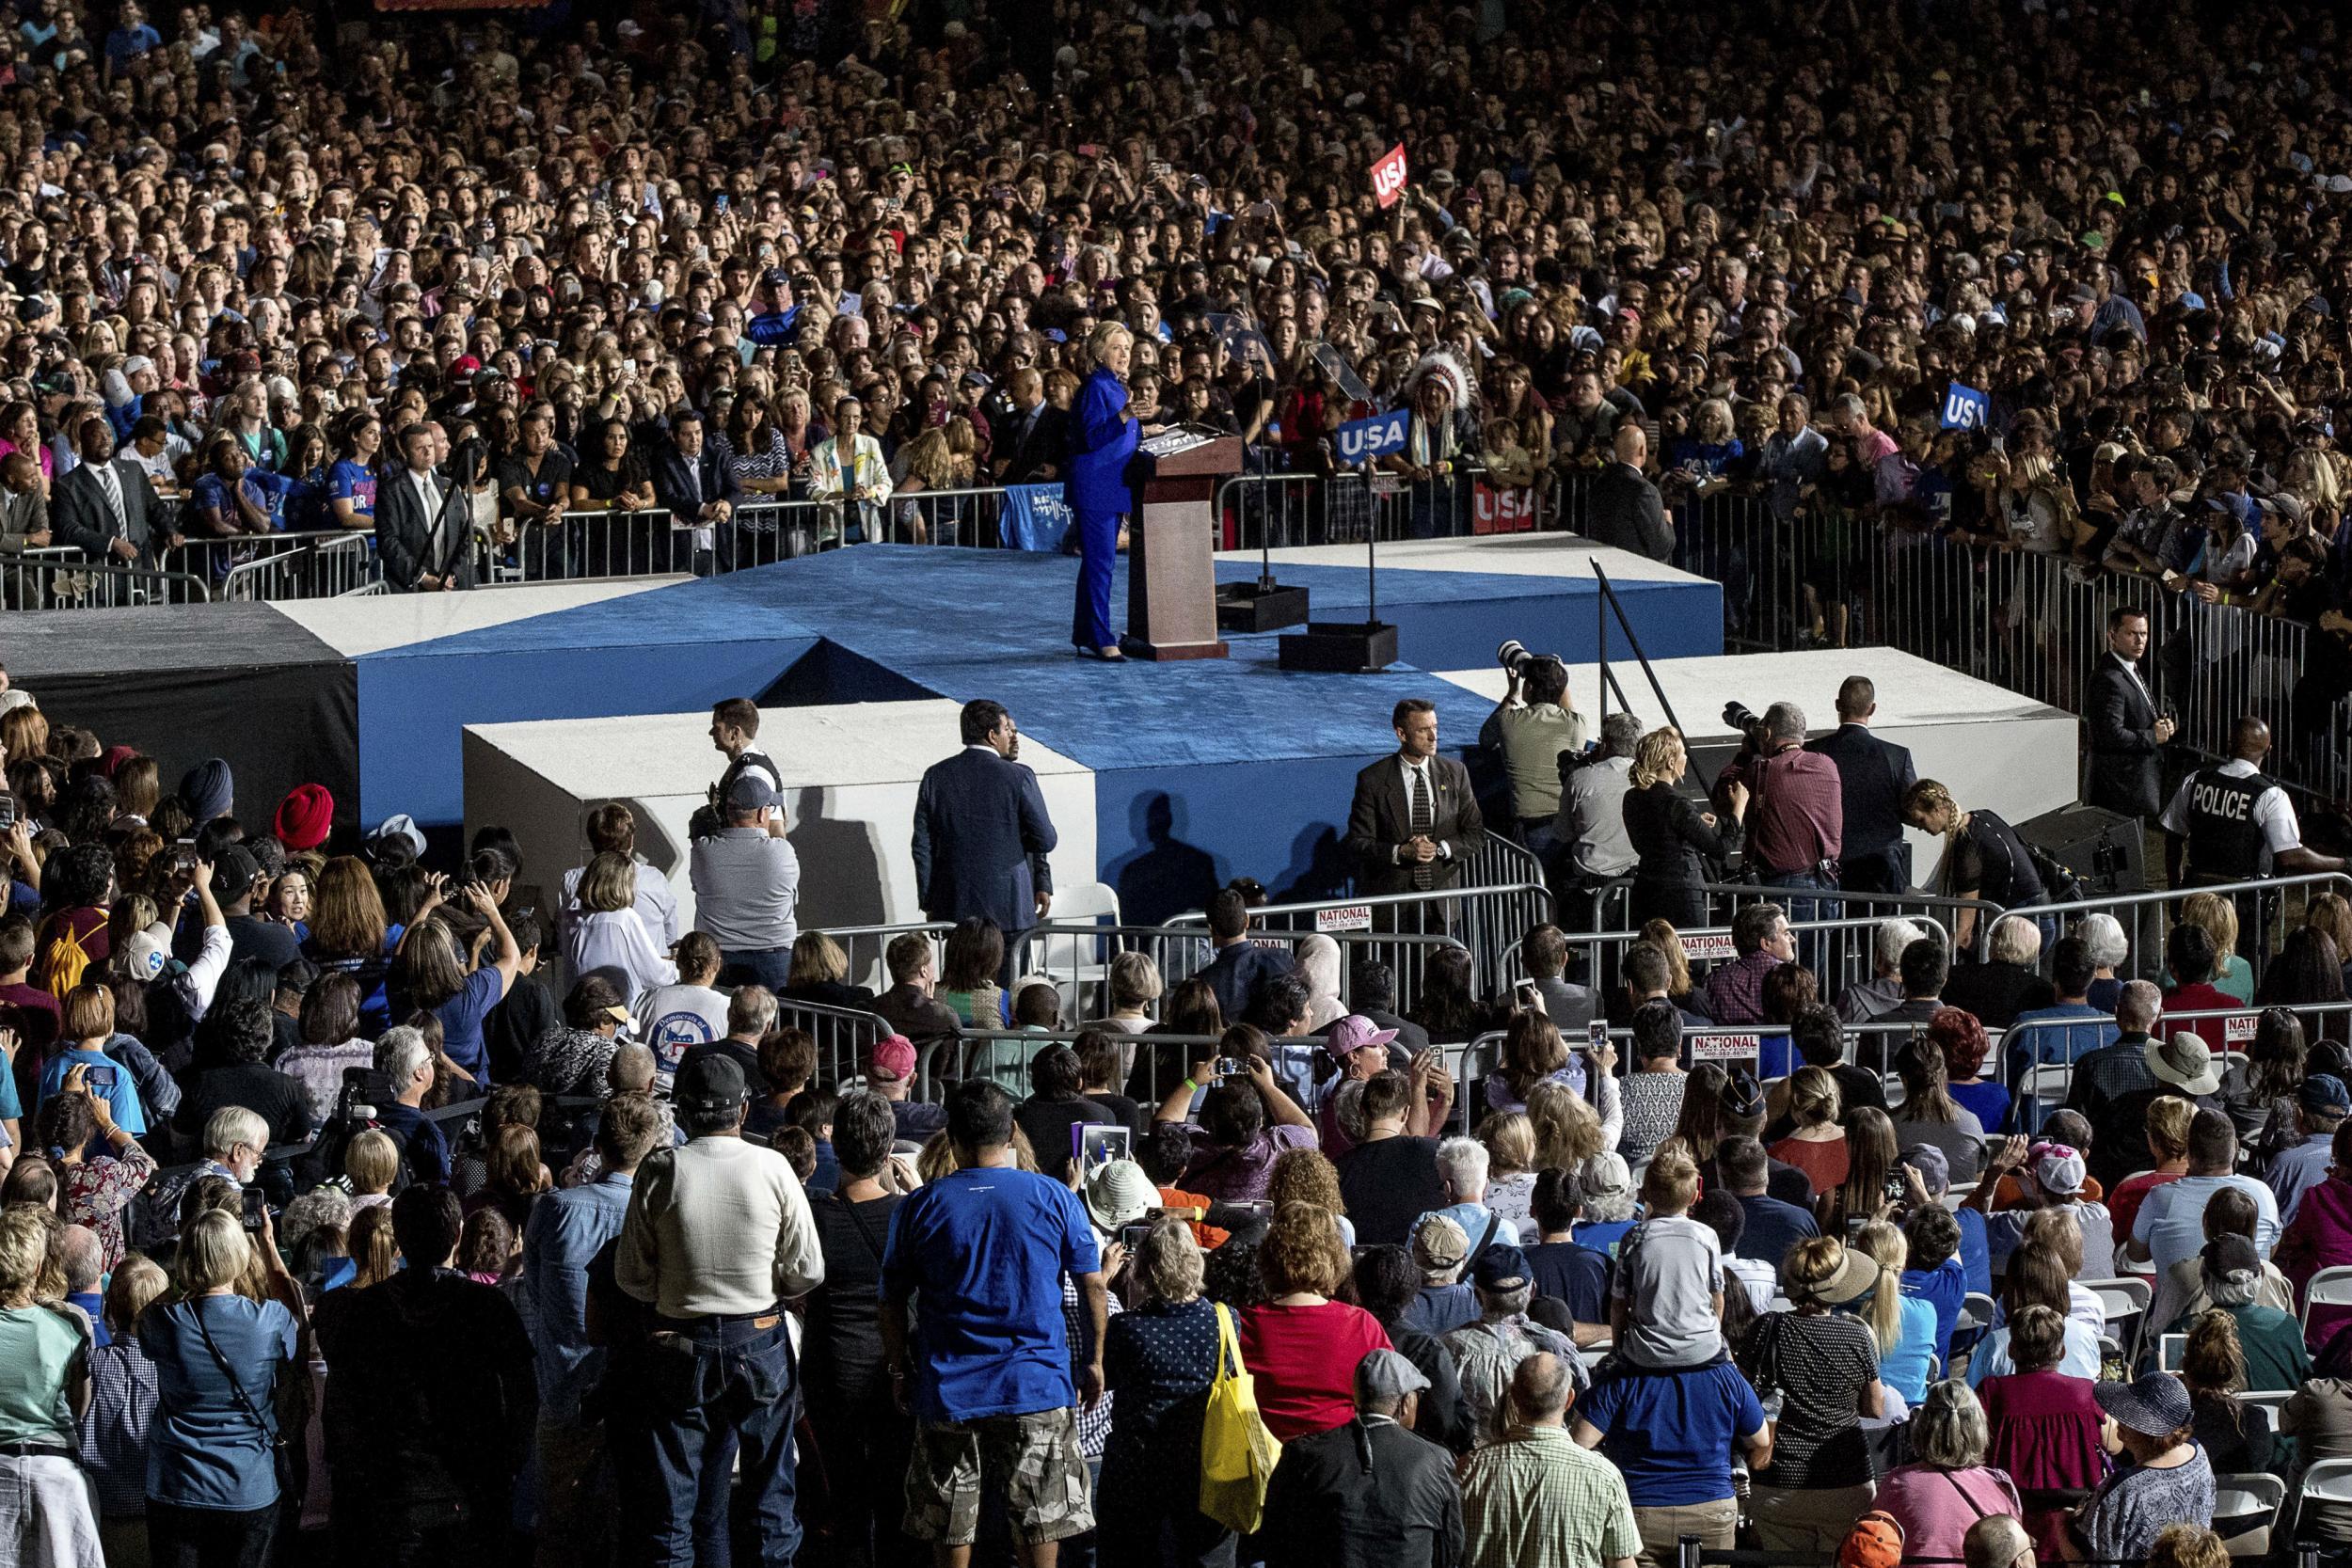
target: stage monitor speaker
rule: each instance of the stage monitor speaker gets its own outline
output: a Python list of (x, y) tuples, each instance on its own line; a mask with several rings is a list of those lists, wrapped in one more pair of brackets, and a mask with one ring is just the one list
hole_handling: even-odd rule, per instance
[(2140, 893), (2146, 885), (2141, 819), (2077, 803), (2058, 809), (2015, 826), (2018, 835), (2026, 843), (2044, 851), (2074, 873), (2081, 882), (2086, 897), (2113, 896)]

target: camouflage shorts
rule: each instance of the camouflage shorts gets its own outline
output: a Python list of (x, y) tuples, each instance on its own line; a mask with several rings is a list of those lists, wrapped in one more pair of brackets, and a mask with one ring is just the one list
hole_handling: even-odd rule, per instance
[(976, 1540), (983, 1487), (1002, 1487), (1013, 1539), (1018, 1544), (1057, 1541), (1085, 1533), (1095, 1526), (1089, 1497), (1089, 1476), (1072, 1411), (1065, 1409), (981, 1418), (970, 1422), (928, 1424), (920, 1428), (906, 1480), (906, 1530), (915, 1538), (951, 1545), (968, 1545)]

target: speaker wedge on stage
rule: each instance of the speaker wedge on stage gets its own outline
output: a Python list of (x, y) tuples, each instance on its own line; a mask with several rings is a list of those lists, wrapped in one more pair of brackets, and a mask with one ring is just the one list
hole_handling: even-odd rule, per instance
[(1394, 625), (1374, 621), (1362, 623), (1310, 622), (1304, 631), (1285, 635), (1278, 640), (1279, 664), (1282, 670), (1330, 673), (1378, 673), (1398, 658), (1398, 631)]

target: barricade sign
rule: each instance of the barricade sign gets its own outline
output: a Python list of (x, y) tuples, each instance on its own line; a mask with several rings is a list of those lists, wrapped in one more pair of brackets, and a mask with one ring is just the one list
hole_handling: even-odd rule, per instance
[(1368, 931), (1374, 928), (1371, 905), (1356, 904), (1316, 910), (1314, 916), (1314, 928), (1319, 933)]
[(1733, 936), (1727, 932), (1685, 934), (1678, 938), (1686, 961), (1708, 962), (1728, 960), (1738, 957)]
[(2258, 1015), (2250, 1014), (2232, 1015), (2224, 1020), (2224, 1041), (2230, 1045), (2250, 1044), (2257, 1036), (2260, 1020)]
[(1752, 1033), (1713, 1033), (1688, 1036), (1692, 1061), (1735, 1061), (1760, 1057), (1761, 1036)]

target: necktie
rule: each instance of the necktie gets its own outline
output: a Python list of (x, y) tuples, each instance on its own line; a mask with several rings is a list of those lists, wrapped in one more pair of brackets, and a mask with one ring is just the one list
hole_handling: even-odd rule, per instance
[(115, 521), (127, 531), (127, 522), (119, 478), (110, 463), (97, 465), (97, 472), (101, 484), (106, 495)]
[[(1425, 766), (1412, 768), (1413, 783), (1410, 809), (1410, 830), (1414, 836), (1430, 834), (1434, 822), (1434, 809)], [(1434, 883), (1434, 863), (1414, 863), (1411, 868), (1411, 884), (1416, 891), (1428, 890)]]

